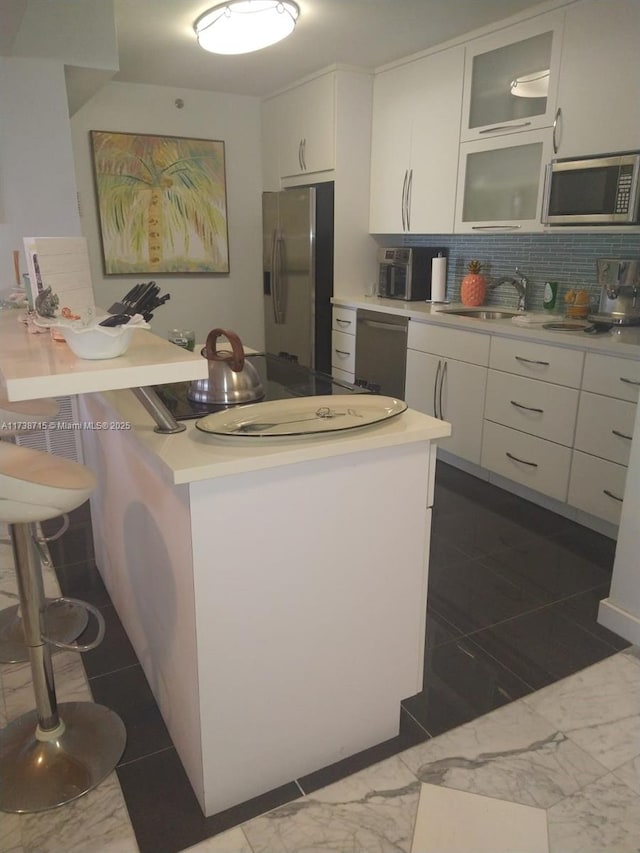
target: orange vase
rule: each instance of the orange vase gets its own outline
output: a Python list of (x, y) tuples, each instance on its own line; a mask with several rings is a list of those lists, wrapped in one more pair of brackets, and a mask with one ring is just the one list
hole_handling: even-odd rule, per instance
[(461, 289), (461, 301), (466, 306), (474, 307), (482, 305), (485, 299), (486, 293), (486, 281), (485, 276), (481, 274), (482, 265), (479, 261), (473, 260), (468, 265), (469, 272), (462, 278)]

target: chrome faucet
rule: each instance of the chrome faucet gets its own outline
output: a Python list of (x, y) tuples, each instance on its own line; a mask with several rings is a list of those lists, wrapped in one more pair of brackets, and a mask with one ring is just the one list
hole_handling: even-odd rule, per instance
[(488, 285), (488, 290), (492, 290), (505, 283), (511, 284), (516, 290), (518, 294), (518, 299), (517, 310), (523, 312), (527, 310), (528, 279), (525, 275), (521, 273), (518, 267), (515, 268), (516, 277), (510, 276), (505, 276)]

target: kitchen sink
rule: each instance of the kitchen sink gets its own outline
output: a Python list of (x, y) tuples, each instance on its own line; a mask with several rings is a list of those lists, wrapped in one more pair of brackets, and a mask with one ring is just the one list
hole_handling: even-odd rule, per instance
[(485, 320), (489, 320), (508, 319), (518, 315), (518, 312), (514, 311), (491, 310), (477, 309), (441, 309), (436, 313), (443, 313), (458, 316), (470, 317)]

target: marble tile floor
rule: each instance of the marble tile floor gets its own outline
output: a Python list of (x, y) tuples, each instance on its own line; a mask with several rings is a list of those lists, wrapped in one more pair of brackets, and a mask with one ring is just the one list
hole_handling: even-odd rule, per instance
[[(504, 847), (491, 848), (491, 826), (498, 827), (502, 844), (506, 812), (549, 828), (542, 852), (591, 851), (618, 853), (640, 849), (640, 658), (637, 650), (595, 623), (596, 602), (606, 594), (613, 556), (612, 543), (448, 467), (439, 464), (430, 587), (430, 626), (425, 658), (426, 692), (403, 702), (400, 737), (211, 818), (202, 816), (136, 659), (93, 564), (89, 517), (79, 512), (68, 535), (52, 548), (62, 591), (93, 601), (107, 618), (108, 643), (84, 657), (58, 652), (54, 659), (60, 701), (92, 697), (114, 708), (126, 722), (129, 743), (115, 774), (95, 790), (69, 806), (37, 815), (0, 815), (0, 850), (18, 853), (106, 851), (254, 851), (414, 851), (420, 853), (479, 853), (480, 824), (493, 853)], [(1, 667), (0, 724), (34, 706), (27, 666)], [(10, 548), (0, 545), (0, 606), (15, 602)], [(46, 571), (47, 593), (55, 593), (57, 576)], [(460, 822), (460, 792), (466, 792), (466, 822)], [(439, 824), (431, 817), (436, 794)], [(477, 598), (487, 586), (490, 590), (478, 605)], [(462, 594), (469, 584), (476, 594)]]

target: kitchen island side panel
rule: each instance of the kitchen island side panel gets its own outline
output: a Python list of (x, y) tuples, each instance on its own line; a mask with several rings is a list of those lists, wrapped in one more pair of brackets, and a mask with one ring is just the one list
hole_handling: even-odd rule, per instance
[(219, 811), (396, 735), (399, 727), (400, 701), (422, 689), (430, 523), (429, 492), (430, 442), (423, 442), (360, 452), (195, 483), (190, 486), (194, 549), (193, 553), (206, 814)]
[[(85, 430), (82, 437), (86, 463), (97, 475), (97, 487), (91, 498), (91, 512), (97, 566), (120, 619), (134, 648), (195, 792), (202, 804), (202, 761), (197, 674), (197, 656), (193, 592), (191, 535), (188, 486), (170, 484), (164, 468), (152, 452), (137, 439), (135, 430)], [(81, 420), (94, 423), (115, 422), (123, 420), (100, 393), (80, 397)]]

